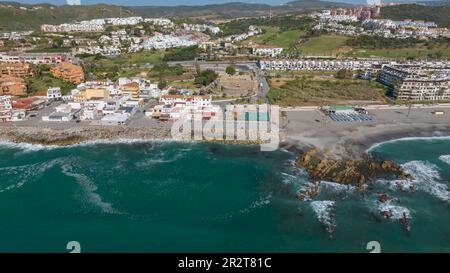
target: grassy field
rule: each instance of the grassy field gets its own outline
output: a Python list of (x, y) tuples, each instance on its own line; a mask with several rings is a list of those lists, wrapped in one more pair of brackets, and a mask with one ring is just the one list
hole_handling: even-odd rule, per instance
[(250, 42), (256, 43), (259, 44), (265, 44), (278, 34), (279, 30), (279, 28), (275, 27), (263, 27), (263, 32), (262, 34), (251, 37), (243, 42), (243, 44), (247, 44)]
[(359, 49), (355, 49), (345, 55), (355, 57), (376, 57), (399, 58), (407, 58), (420, 59), (429, 58), (431, 53), (431, 56), (439, 56), (439, 58), (443, 58), (450, 59), (450, 45), (443, 45), (436, 47), (432, 48), (422, 47), (412, 48), (390, 49), (365, 50)]
[(305, 74), (294, 78), (273, 77), (269, 81), (271, 88), (268, 94), (268, 97), (271, 103), (283, 106), (325, 105), (334, 104), (359, 104), (382, 103), (386, 102), (386, 88), (379, 83), (356, 79), (336, 79), (329, 75), (318, 76), (320, 75)]
[(263, 27), (264, 33), (251, 38), (245, 41), (245, 44), (248, 44), (250, 41), (257, 44), (262, 44), (273, 45), (281, 47), (287, 49), (291, 47), (291, 45), (295, 43), (303, 34), (303, 32), (299, 30), (291, 30), (283, 32), (280, 32), (279, 28), (275, 27)]
[(144, 51), (140, 52), (128, 54), (123, 54), (119, 56), (111, 58), (97, 58), (94, 56), (90, 56), (83, 59), (85, 71), (88, 76), (91, 73), (95, 75), (98, 78), (105, 78), (107, 77), (115, 81), (119, 77), (134, 76), (142, 71), (141, 69), (133, 68), (128, 66), (134, 64), (138, 65), (149, 64), (157, 64), (162, 63), (162, 59), (164, 55), (164, 51)]
[(269, 44), (275, 45), (281, 47), (285, 49), (288, 49), (293, 43), (294, 45), (303, 34), (304, 33), (298, 30), (288, 30), (290, 31), (283, 32), (278, 34), (275, 39), (269, 42)]
[(344, 47), (346, 41), (349, 37), (338, 35), (329, 34), (331, 35), (323, 35), (316, 37), (311, 38), (300, 44), (299, 48), (300, 52), (304, 55), (329, 55), (333, 56), (337, 54), (342, 51), (342, 47)]
[(28, 93), (31, 95), (36, 93), (37, 92), (46, 92), (49, 87), (60, 87), (63, 94), (64, 95), (68, 94), (70, 91), (76, 87), (74, 84), (68, 83), (65, 82), (60, 79), (52, 77), (49, 73), (43, 73), (39, 78), (38, 76), (27, 78), (26, 80), (28, 89)]

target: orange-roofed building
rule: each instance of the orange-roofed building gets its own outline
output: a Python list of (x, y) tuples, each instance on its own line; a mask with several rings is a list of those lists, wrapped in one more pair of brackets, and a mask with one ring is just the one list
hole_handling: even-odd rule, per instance
[(17, 77), (29, 77), (33, 75), (31, 67), (28, 63), (16, 62), (17, 63), (0, 62), (0, 74), (3, 75), (7, 75)]
[(140, 89), (139, 84), (135, 82), (130, 82), (132, 83), (125, 84), (121, 86), (122, 92), (125, 94), (131, 94), (133, 98), (138, 98), (140, 95)]
[(84, 75), (83, 68), (80, 66), (76, 65), (66, 62), (62, 62), (51, 68), (51, 72), (53, 76), (59, 78), (63, 79), (63, 81), (72, 83), (76, 84), (80, 84), (84, 79)]
[(0, 78), (0, 95), (2, 95), (23, 96), (27, 94), (27, 87), (25, 81), (21, 78), (11, 76), (7, 75), (1, 75)]

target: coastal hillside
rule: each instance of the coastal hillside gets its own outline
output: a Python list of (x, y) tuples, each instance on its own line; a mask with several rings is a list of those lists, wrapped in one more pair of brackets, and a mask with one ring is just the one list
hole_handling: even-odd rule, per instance
[(0, 1), (0, 31), (15, 30), (36, 29), (42, 24), (57, 24), (74, 21), (93, 19), (103, 17), (118, 17), (133, 16), (156, 17), (172, 17), (183, 18), (187, 17), (206, 18), (225, 18), (248, 17), (264, 16), (269, 14), (269, 12), (273, 15), (301, 12), (307, 10), (334, 7), (340, 7), (349, 6), (349, 4), (331, 2), (316, 0), (301, 0), (290, 2), (284, 5), (274, 6), (263, 4), (254, 4), (237, 2), (222, 4), (195, 6), (152, 6), (124, 7), (104, 4), (76, 6), (58, 6), (47, 4), (26, 5), (15, 2), (4, 2)]
[(11, 2), (0, 2), (0, 31), (13, 30), (19, 30), (36, 29), (42, 24), (59, 24), (79, 20), (85, 20), (104, 17), (109, 17), (130, 16), (134, 15), (134, 11), (128, 8), (124, 8), (119, 6), (101, 4), (97, 5), (83, 6), (57, 6), (46, 4), (28, 5)]
[(450, 28), (450, 4), (442, 6), (429, 6), (413, 4), (403, 4), (405, 5), (390, 6), (382, 7), (381, 12), (381, 17), (396, 20), (401, 20), (408, 19), (421, 20), (432, 21), (437, 22), (438, 26)]

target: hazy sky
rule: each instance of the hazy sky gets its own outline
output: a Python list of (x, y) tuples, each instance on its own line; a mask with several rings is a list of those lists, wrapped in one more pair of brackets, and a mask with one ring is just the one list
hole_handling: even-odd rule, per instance
[[(231, 2), (263, 3), (267, 4), (276, 5), (292, 1), (294, 0), (81, 0), (81, 4), (89, 4), (102, 3), (122, 5), (126, 6), (141, 5), (165, 5), (163, 6), (172, 5), (196, 5), (213, 4)], [(65, 4), (67, 0), (8, 0), (12, 1), (30, 4), (43, 3), (49, 3), (58, 5)], [(330, 1), (336, 2), (357, 3), (365, 3), (367, 0), (327, 0)], [(409, 0), (388, 0), (394, 2), (404, 2)]]

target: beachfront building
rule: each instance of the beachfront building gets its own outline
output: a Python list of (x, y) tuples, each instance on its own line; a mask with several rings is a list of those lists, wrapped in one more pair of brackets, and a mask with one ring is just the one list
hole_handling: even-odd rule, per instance
[(66, 62), (62, 62), (56, 65), (57, 66), (52, 67), (50, 71), (54, 77), (63, 79), (63, 81), (72, 83), (77, 84), (81, 83), (84, 79), (84, 75), (83, 68), (80, 66), (76, 65)]
[(27, 94), (27, 87), (24, 79), (7, 75), (1, 75), (0, 78), (0, 95), (24, 96)]
[(78, 111), (74, 109), (69, 105), (67, 104), (63, 104), (56, 107), (55, 106), (55, 111), (49, 115), (42, 116), (42, 121), (51, 122), (68, 122), (74, 119), (74, 115)]
[(33, 75), (32, 70), (29, 64), (28, 63), (14, 62), (0, 62), (0, 75), (7, 75), (17, 77), (28, 77)]
[(276, 57), (280, 55), (282, 53), (283, 49), (283, 48), (277, 46), (269, 45), (254, 45), (256, 46), (252, 46), (252, 54), (257, 56)]
[(430, 69), (412, 65), (387, 65), (383, 67), (378, 79), (380, 82), (387, 85), (392, 89), (394, 97), (399, 100), (414, 100), (418, 101), (423, 100), (450, 100), (450, 69)]
[(14, 111), (15, 110), (22, 110), (27, 112), (31, 111), (35, 111), (44, 108), (46, 103), (46, 100), (41, 98), (35, 97), (20, 98), (14, 97), (12, 103)]
[(166, 121), (171, 120), (173, 121), (183, 117), (191, 119), (195, 116), (204, 119), (210, 119), (216, 117), (218, 112), (222, 109), (218, 106), (211, 105), (211, 96), (194, 96), (172, 95), (160, 95), (160, 104), (154, 107), (146, 112), (146, 116), (158, 119), (162, 121)]
[(11, 121), (12, 109), (12, 101), (11, 96), (0, 96), (0, 122), (7, 122)]

